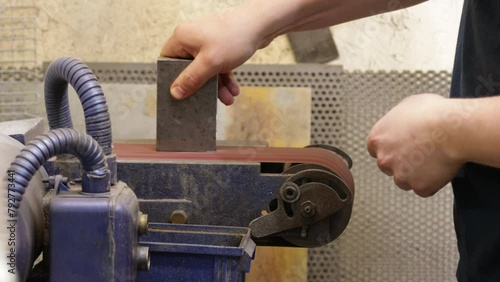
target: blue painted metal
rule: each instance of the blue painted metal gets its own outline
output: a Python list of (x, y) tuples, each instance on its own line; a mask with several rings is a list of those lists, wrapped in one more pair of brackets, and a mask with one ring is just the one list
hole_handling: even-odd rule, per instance
[(250, 237), (250, 232), (249, 228), (193, 225), (184, 225), (155, 223), (149, 225), (149, 233), (141, 238), (141, 245), (150, 247), (151, 257), (151, 271), (138, 273), (138, 281), (171, 281), (244, 282), (246, 273), (250, 270), (250, 264), (254, 254), (256, 245)]
[(51, 281), (70, 281), (74, 282), (85, 281), (135, 281), (138, 260), (137, 256), (139, 215), (138, 201), (134, 193), (123, 183), (118, 183), (108, 193), (90, 194), (83, 193), (74, 187), (66, 192), (62, 191), (53, 198), (50, 205), (50, 275)]
[[(135, 193), (139, 200), (140, 210), (148, 215), (150, 222), (169, 223), (172, 212), (176, 210), (182, 210), (187, 214), (187, 224), (227, 226), (248, 227), (251, 222), (262, 215), (262, 210), (269, 210), (270, 203), (276, 198), (278, 189), (290, 176), (290, 174), (262, 172), (270, 170), (260, 163), (222, 162), (223, 161), (211, 162), (194, 161), (186, 162), (137, 160), (117, 160), (117, 167), (118, 179), (126, 183)], [(51, 174), (61, 173), (71, 179), (73, 172), (79, 170), (79, 163), (75, 161), (65, 163), (58, 161), (47, 166)], [(293, 246), (280, 237), (253, 239), (258, 245), (275, 246)]]
[(188, 224), (231, 226), (248, 227), (251, 221), (261, 216), (261, 211), (269, 208), (270, 202), (276, 197), (278, 189), (290, 175), (278, 173), (261, 173), (261, 163), (221, 162), (187, 162), (177, 163), (171, 162), (118, 160), (117, 166), (119, 180), (125, 182), (133, 189), (140, 201), (141, 211), (147, 213), (151, 222), (158, 222), (167, 223), (170, 217), (171, 212), (178, 209), (184, 210), (188, 216)]
[[(231, 226), (248, 227), (251, 221), (261, 216), (261, 211), (269, 209), (270, 202), (276, 197), (278, 189), (290, 175), (278, 173), (261, 173), (261, 163), (221, 162), (186, 162), (178, 163), (165, 161), (133, 160), (118, 160), (116, 165), (118, 180), (126, 183), (136, 194), (140, 202), (141, 211), (148, 214), (150, 222), (168, 223), (172, 212), (180, 209), (186, 212), (189, 224)], [(81, 174), (81, 166), (75, 158), (53, 162), (47, 162), (46, 168), (50, 175), (61, 174), (73, 180)]]

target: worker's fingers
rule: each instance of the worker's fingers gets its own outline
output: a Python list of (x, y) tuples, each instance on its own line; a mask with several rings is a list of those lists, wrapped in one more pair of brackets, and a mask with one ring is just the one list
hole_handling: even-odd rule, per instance
[(378, 160), (377, 158), (377, 165), (381, 171), (385, 174), (389, 176), (393, 176), (393, 170), (391, 165), (390, 162), (385, 159), (383, 159), (379, 158)]
[(219, 73), (221, 69), (221, 65), (212, 59), (207, 56), (205, 56), (200, 53), (188, 66), (179, 76), (173, 83), (171, 87), (170, 91), (173, 97), (177, 99), (183, 99), (188, 97), (192, 95), (196, 92), (212, 77)]
[(160, 56), (166, 57), (181, 58), (192, 58), (196, 56), (198, 54), (193, 54), (187, 51), (183, 46), (183, 45), (179, 39), (179, 27), (177, 27), (168, 40), (164, 44), (160, 53)]
[(377, 147), (378, 143), (376, 137), (375, 139), (373, 132), (373, 128), (368, 135), (367, 139), (366, 140), (366, 145), (368, 152), (372, 158), (377, 158)]
[(183, 58), (189, 59), (194, 57), (193, 56), (193, 55), (189, 53), (184, 49), (182, 47), (180, 44), (175, 44), (170, 38), (164, 45), (161, 50), (160, 55), (162, 57)]
[(229, 73), (221, 74), (220, 73), (221, 83), (226, 86), (231, 93), (232, 96), (238, 96), (240, 92), (240, 89), (236, 81), (232, 72)]
[(222, 79), (220, 75), (219, 78), (219, 86), (218, 97), (221, 102), (227, 106), (228, 106), (234, 103), (234, 96), (231, 92), (229, 88), (222, 82)]
[(395, 185), (399, 187), (401, 189), (407, 191), (412, 190), (411, 186), (406, 179), (396, 176), (393, 177)]

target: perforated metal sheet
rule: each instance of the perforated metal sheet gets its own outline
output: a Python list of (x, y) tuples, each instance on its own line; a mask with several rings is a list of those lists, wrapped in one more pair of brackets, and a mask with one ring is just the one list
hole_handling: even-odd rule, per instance
[(375, 162), (366, 151), (365, 139), (372, 125), (403, 98), (417, 93), (435, 93), (448, 95), (451, 75), (446, 72), (397, 72), (357, 73), (328, 71), (324, 69), (308, 69), (297, 66), (294, 72), (284, 71), (282, 66), (277, 69), (262, 66), (257, 68), (262, 71), (240, 71), (236, 73), (240, 82), (246, 85), (269, 86), (277, 86), (275, 82), (286, 82), (293, 86), (313, 88), (312, 128), (311, 139), (313, 143), (333, 144), (344, 148), (354, 160), (354, 172), (356, 187), (355, 204), (351, 221), (346, 231), (338, 240), (327, 246), (309, 250), (308, 273), (308, 280), (312, 282), (353, 281), (455, 281), (455, 271), (458, 259), (452, 213), (453, 197), (450, 186), (429, 199), (423, 199), (416, 196), (411, 192), (404, 192), (395, 187), (390, 178), (379, 172)]
[(335, 145), (340, 141), (342, 125), (341, 120), (343, 112), (341, 105), (342, 90), (341, 85), (342, 68), (337, 66), (329, 66), (302, 64), (304, 65), (282, 66), (263, 66), (255, 65), (243, 66), (234, 73), (239, 83), (243, 86), (294, 87), (309, 87), (312, 89), (311, 125), (311, 139), (316, 143)]
[[(343, 79), (344, 91), (342, 143), (353, 159), (355, 164), (353, 171), (357, 188), (356, 193), (354, 210), (349, 227), (340, 239), (329, 246), (322, 249), (310, 251), (310, 281), (456, 281), (454, 275), (458, 257), (452, 216), (453, 196), (449, 187), (429, 199), (423, 199), (416, 196), (411, 192), (405, 192), (396, 188), (390, 178), (379, 172), (375, 162), (366, 151), (365, 140), (371, 126), (389, 110), (405, 97), (416, 93), (440, 93), (446, 96), (449, 92), (450, 74), (429, 72), (425, 73), (418, 72), (388, 73), (344, 73)], [(331, 261), (335, 267), (335, 271), (328, 271)], [(321, 265), (317, 258), (329, 263)]]
[[(339, 239), (325, 247), (309, 250), (309, 282), (353, 281), (456, 281), (454, 275), (458, 258), (452, 215), (453, 197), (449, 186), (430, 199), (424, 199), (398, 189), (392, 184), (392, 180), (379, 172), (375, 162), (366, 152), (365, 141), (371, 126), (402, 98), (413, 94), (426, 92), (448, 94), (451, 74), (444, 72), (428, 72), (360, 73), (344, 72), (338, 67), (319, 65), (307, 65), (285, 66), (247, 65), (236, 70), (236, 77), (242, 86), (286, 86), (311, 87), (313, 100), (311, 138), (313, 142), (341, 146), (350, 154), (354, 161), (353, 171), (356, 183), (355, 204), (350, 224), (345, 232)], [(144, 84), (156, 83), (155, 64), (89, 64), (103, 83), (127, 83)]]
[(36, 63), (37, 37), (38, 23), (36, 19), (37, 9), (21, 0), (15, 1), (0, 1), (0, 121), (4, 121), (11, 120), (34, 117), (37, 115), (35, 110), (36, 106), (40, 101), (35, 85), (28, 83), (18, 83), (21, 81), (27, 81), (23, 78), (34, 78), (35, 74), (34, 70)]

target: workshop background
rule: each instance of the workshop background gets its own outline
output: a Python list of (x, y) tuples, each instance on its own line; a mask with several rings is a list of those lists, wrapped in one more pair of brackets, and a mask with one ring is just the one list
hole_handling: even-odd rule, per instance
[[(461, 10), (463, 1), (442, 0), (428, 2), (417, 7), (344, 24), (330, 28), (340, 57), (329, 63), (338, 66), (310, 65), (302, 71), (300, 65), (287, 73), (273, 64), (295, 64), (294, 53), (286, 36), (280, 37), (264, 50), (260, 50), (248, 63), (260, 64), (258, 72), (242, 70), (237, 72), (238, 80), (246, 87), (244, 97), (250, 107), (272, 102), (286, 104), (304, 120), (310, 121), (310, 126), (299, 126), (285, 114), (282, 122), (288, 126), (283, 135), (265, 136), (259, 133), (270, 125), (264, 121), (253, 127), (252, 131), (234, 132), (236, 122), (247, 123), (252, 110), (238, 111), (237, 115), (220, 106), (218, 138), (237, 139), (244, 135), (247, 139), (262, 137), (274, 145), (302, 146), (305, 142), (334, 144), (343, 147), (353, 159), (356, 190), (354, 209), (350, 224), (343, 235), (329, 246), (311, 250), (259, 248), (247, 281), (455, 281), (454, 273), (458, 257), (452, 218), (453, 197), (449, 186), (430, 199), (422, 199), (396, 188), (389, 178), (380, 173), (365, 149), (365, 138), (373, 123), (405, 96), (423, 92), (432, 92), (447, 95)], [(242, 1), (232, 0), (106, 0), (102, 1), (50, 0), (3, 0), (0, 4), (0, 120), (43, 114), (41, 76), (43, 63), (65, 55), (78, 57), (85, 62), (128, 63), (155, 63), (162, 44), (177, 24), (196, 16), (230, 7)], [(115, 78), (154, 77), (154, 73), (102, 73), (107, 78), (103, 85), (113, 120), (113, 133), (116, 139), (155, 138), (155, 107), (156, 85), (145, 79), (129, 83)], [(74, 95), (70, 95), (75, 120), (83, 120)], [(280, 104), (265, 111), (268, 121), (282, 108)], [(298, 111), (305, 100), (310, 100), (310, 113)], [(254, 86), (273, 86), (272, 90), (263, 90)]]

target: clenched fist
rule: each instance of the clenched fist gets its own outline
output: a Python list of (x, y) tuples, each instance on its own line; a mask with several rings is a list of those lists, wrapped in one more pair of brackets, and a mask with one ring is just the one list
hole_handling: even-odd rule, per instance
[(377, 163), (380, 170), (389, 176), (393, 176), (395, 184), (403, 190), (412, 190), (417, 194), (423, 197), (431, 196), (447, 184), (454, 177), (465, 162), (460, 146), (459, 134), (469, 113), (466, 108), (462, 109), (458, 100), (447, 99), (433, 94), (422, 94), (406, 98), (389, 112), (379, 121), (374, 125), (367, 139), (367, 145), (370, 155), (377, 159)]

